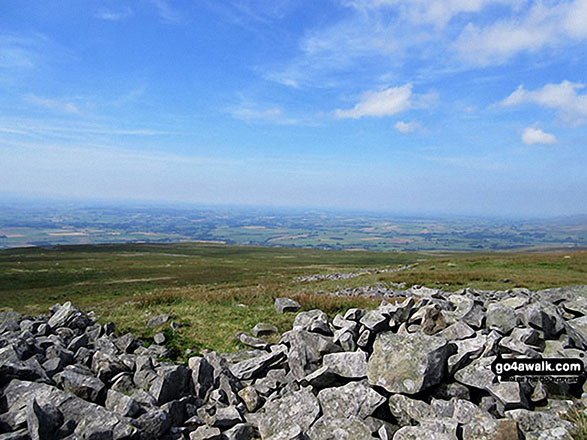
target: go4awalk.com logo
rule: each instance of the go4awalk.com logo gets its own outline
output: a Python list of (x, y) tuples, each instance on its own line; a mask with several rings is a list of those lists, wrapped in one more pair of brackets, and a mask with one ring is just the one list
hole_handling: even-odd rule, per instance
[(585, 379), (585, 370), (583, 360), (576, 358), (507, 358), (497, 357), (491, 366), (493, 372), (499, 377), (500, 381), (516, 381), (520, 382), (531, 381), (554, 382), (574, 383), (583, 382)]

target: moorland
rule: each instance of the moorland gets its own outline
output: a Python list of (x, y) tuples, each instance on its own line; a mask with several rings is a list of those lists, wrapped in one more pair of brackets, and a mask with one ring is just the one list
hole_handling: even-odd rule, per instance
[[(319, 308), (332, 315), (352, 307), (374, 308), (380, 303), (378, 299), (329, 295), (342, 289), (380, 285), (390, 288), (418, 284), (450, 291), (466, 288), (501, 290), (520, 288), (538, 289), (587, 283), (587, 251), (575, 250), (524, 253), (516, 252), (356, 252), (301, 248), (244, 246), (205, 243), (68, 245), (7, 249), (0, 251), (0, 311), (10, 309), (30, 315), (45, 312), (53, 303), (69, 301), (85, 309), (94, 311), (101, 322), (114, 322), (120, 332), (130, 331), (147, 341), (152, 341), (155, 331), (145, 326), (149, 317), (166, 312), (180, 325), (175, 333), (167, 332), (168, 343), (181, 356), (188, 350), (199, 352), (206, 348), (224, 352), (240, 348), (233, 336), (240, 331), (249, 331), (257, 322), (269, 322), (284, 331), (291, 327), (293, 315), (276, 313), (273, 307), (273, 298), (286, 296), (296, 299), (305, 310)], [(298, 277), (355, 272), (355, 277), (301, 281)], [(397, 272), (384, 270), (410, 266)]]

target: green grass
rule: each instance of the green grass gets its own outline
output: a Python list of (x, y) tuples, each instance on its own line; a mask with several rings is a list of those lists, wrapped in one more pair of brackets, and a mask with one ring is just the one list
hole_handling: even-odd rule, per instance
[(581, 410), (575, 409), (565, 418), (569, 421), (573, 423), (578, 426), (578, 431), (573, 438), (576, 440), (587, 440), (587, 415)]
[[(51, 248), (25, 248), (0, 251), (0, 309), (13, 309), (26, 314), (44, 313), (54, 303), (70, 300), (85, 310), (94, 310), (102, 322), (113, 321), (121, 332), (131, 331), (148, 342), (156, 332), (169, 328), (148, 329), (145, 324), (151, 314), (167, 313), (181, 325), (175, 335), (168, 332), (169, 344), (182, 354), (188, 348), (197, 352), (206, 349), (230, 352), (238, 347), (233, 337), (239, 331), (249, 332), (256, 323), (261, 321), (275, 324), (282, 332), (291, 327), (293, 314), (278, 315), (273, 308), (273, 299), (282, 295), (297, 298), (305, 310), (319, 308), (332, 315), (353, 307), (371, 308), (380, 302), (366, 298), (341, 298), (318, 294), (319, 291), (335, 291), (343, 288), (403, 282), (453, 290), (464, 287), (503, 289), (514, 287), (542, 288), (587, 283), (587, 252), (531, 254), (412, 253), (327, 251), (313, 249), (273, 248), (185, 243), (175, 244), (134, 244), (63, 246)], [(414, 268), (396, 273), (373, 273), (346, 280), (297, 283), (294, 278), (319, 273), (350, 272), (362, 268), (392, 268), (418, 262)], [(507, 278), (511, 283), (501, 282)]]

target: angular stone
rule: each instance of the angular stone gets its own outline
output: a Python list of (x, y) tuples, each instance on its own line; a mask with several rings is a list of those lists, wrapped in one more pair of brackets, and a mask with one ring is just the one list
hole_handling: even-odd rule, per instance
[(573, 440), (573, 436), (565, 429), (561, 427), (552, 428), (541, 431), (534, 431), (526, 433), (525, 440)]
[(348, 328), (342, 328), (334, 331), (333, 343), (340, 345), (343, 349), (345, 351), (351, 352), (356, 350), (357, 346), (355, 339), (355, 335), (353, 331)]
[(415, 422), (419, 423), (427, 419), (437, 417), (432, 406), (421, 400), (410, 398), (401, 394), (392, 394), (389, 399), (389, 406), (391, 413), (400, 425), (409, 425)]
[(139, 412), (140, 408), (139, 404), (132, 398), (114, 390), (110, 389), (107, 393), (105, 404), (106, 409), (114, 412), (124, 417), (133, 417)]
[(450, 383), (443, 382), (436, 386), (432, 391), (432, 395), (437, 398), (442, 399), (449, 400), (453, 398), (453, 397), (466, 400), (470, 399), (469, 389), (465, 386), (459, 383), (454, 382)]
[(365, 313), (365, 315), (361, 318), (359, 322), (366, 328), (374, 332), (377, 332), (386, 328), (388, 323), (389, 318), (378, 311), (372, 310)]
[(486, 317), (488, 328), (499, 332), (504, 335), (508, 334), (513, 330), (516, 325), (517, 319), (515, 310), (511, 307), (509, 307), (500, 303), (493, 303), (488, 306)]
[(563, 428), (573, 435), (578, 432), (578, 427), (572, 423), (544, 412), (532, 411), (525, 409), (515, 409), (505, 412), (505, 417), (512, 419), (518, 422), (520, 429), (526, 434), (530, 432), (540, 432), (555, 428)]
[[(428, 335), (432, 335), (445, 328), (446, 328), (447, 324), (441, 309), (438, 304), (429, 304), (422, 307), (409, 318), (408, 324), (419, 324), (421, 331)], [(413, 326), (409, 326), (410, 330)]]
[(165, 323), (169, 320), (169, 315), (167, 314), (161, 314), (150, 318), (147, 323), (147, 327), (152, 328), (158, 327), (159, 326)]
[(300, 379), (316, 370), (320, 367), (323, 356), (328, 353), (340, 352), (342, 348), (330, 341), (332, 339), (319, 334), (309, 332), (298, 328), (288, 332), (290, 341), (290, 349), (288, 355), (288, 364), (293, 375), (296, 379)]
[(331, 335), (332, 332), (328, 324), (328, 317), (323, 311), (316, 309), (299, 313), (296, 317), (293, 324), (293, 329), (299, 329), (314, 333), (320, 333), (326, 335)]
[(257, 438), (257, 431), (255, 427), (251, 424), (245, 423), (240, 423), (223, 433), (223, 440), (252, 440)]
[(238, 341), (244, 345), (257, 349), (266, 350), (270, 347), (270, 344), (262, 339), (253, 337), (246, 334), (242, 332), (240, 332), (235, 335), (235, 337)]
[(452, 354), (454, 347), (443, 338), (424, 335), (420, 333), (410, 334), (395, 334), (391, 332), (378, 333), (373, 346), (373, 352), (368, 362), (368, 377), (370, 385), (383, 387), (386, 391), (397, 393), (414, 394), (440, 383), (445, 376), (447, 358)]
[(512, 332), (510, 336), (513, 339), (532, 346), (539, 347), (544, 347), (544, 339), (540, 332), (534, 329), (530, 328), (515, 328)]
[(544, 385), (541, 381), (537, 381), (530, 399), (533, 404), (538, 405), (536, 404), (546, 403), (548, 396), (548, 395), (547, 391)]
[(68, 367), (63, 371), (55, 375), (54, 378), (55, 382), (65, 391), (69, 392), (85, 400), (96, 403), (105, 387), (104, 383), (90, 373), (82, 374), (78, 371), (77, 371)]
[(507, 298), (503, 300), (499, 301), (499, 303), (507, 307), (510, 307), (514, 309), (518, 309), (526, 305), (530, 302), (529, 298), (525, 296), (514, 296), (516, 297)]
[(58, 308), (56, 312), (51, 317), (48, 322), (49, 326), (54, 329), (61, 327), (68, 327), (74, 329), (85, 329), (91, 322), (87, 315), (79, 310), (68, 301)]
[(460, 340), (466, 339), (471, 337), (475, 335), (475, 331), (471, 327), (465, 323), (461, 321), (457, 321), (456, 323), (450, 325), (446, 328), (435, 335), (438, 336), (443, 337), (449, 341)]
[(576, 318), (565, 322), (567, 332), (570, 338), (573, 342), (575, 347), (583, 350), (587, 350), (587, 316), (582, 316), (584, 317)]
[(120, 350), (127, 353), (132, 353), (140, 345), (138, 340), (134, 336), (134, 335), (130, 333), (126, 333), (126, 334), (116, 339), (115, 344)]
[(363, 317), (366, 312), (364, 310), (357, 308), (351, 308), (346, 311), (346, 312), (343, 317), (347, 320), (358, 321)]
[(255, 388), (251, 386), (246, 386), (237, 393), (244, 403), (246, 407), (249, 412), (254, 412), (260, 407), (261, 403), (261, 399)]
[(49, 405), (39, 405), (34, 396), (27, 406), (26, 413), (26, 418), (28, 430), (32, 440), (43, 440), (52, 438), (55, 432), (63, 422), (63, 414), (56, 407)]
[(305, 440), (308, 438), (304, 434), (299, 426), (294, 424), (283, 430), (270, 436), (265, 438), (264, 440)]
[(292, 299), (288, 298), (276, 298), (274, 303), (274, 307), (277, 313), (290, 313), (299, 311), (301, 309), (301, 305), (296, 301)]
[(511, 353), (525, 357), (533, 358), (537, 358), (541, 357), (540, 353), (528, 345), (510, 336), (502, 338), (499, 342), (499, 346), (503, 354), (504, 353)]
[(491, 369), (491, 365), (496, 358), (494, 355), (489, 357), (483, 357), (475, 360), (470, 364), (459, 370), (454, 375), (456, 380), (461, 383), (468, 386), (480, 389), (487, 389), (496, 380), (496, 376)]
[(322, 410), (324, 416), (335, 418), (347, 418), (353, 416), (363, 419), (373, 414), (375, 410), (385, 402), (385, 398), (367, 385), (364, 380), (359, 382), (351, 382), (344, 386), (335, 388), (327, 388), (322, 390), (318, 393), (318, 397)]
[(167, 412), (160, 409), (152, 409), (143, 414), (132, 422), (140, 431), (140, 438), (145, 440), (150, 439), (157, 439), (162, 438), (164, 434), (168, 431), (171, 426), (171, 421)]
[(92, 370), (99, 378), (105, 382), (109, 382), (115, 376), (120, 373), (129, 371), (129, 369), (122, 361), (118, 355), (109, 353), (102, 351), (97, 351), (92, 358)]
[(89, 342), (89, 337), (85, 334), (83, 334), (74, 338), (73, 338), (67, 347), (67, 351), (68, 350), (74, 353), (78, 351), (78, 349), (82, 347), (87, 346)]
[(438, 417), (424, 420), (418, 426), (429, 431), (433, 431), (442, 434), (450, 435), (453, 439), (458, 439), (459, 425), (456, 421), (449, 417)]
[(503, 415), (505, 411), (520, 408), (527, 408), (528, 404), (525, 396), (520, 387), (519, 382), (497, 382), (489, 385), (486, 389), (497, 401), (497, 412), (501, 415)]
[(307, 431), (317, 418), (320, 412), (320, 406), (316, 397), (308, 389), (303, 389), (285, 395), (278, 399), (267, 402), (264, 407), (265, 411), (259, 421), (259, 430), (263, 439), (285, 430), (292, 425), (297, 425), (301, 428), (303, 432)]
[(242, 418), (239, 412), (236, 407), (231, 405), (232, 406), (217, 408), (216, 412), (211, 418), (211, 423), (208, 423), (212, 426), (220, 428), (230, 428), (238, 423), (242, 422)]
[(484, 417), (479, 417), (473, 419), (463, 426), (463, 440), (519, 440), (523, 438), (516, 421), (504, 419), (496, 419)]
[(242, 361), (230, 367), (230, 370), (237, 379), (245, 380), (257, 377), (266, 370), (284, 360), (286, 357), (285, 351), (278, 351), (266, 354)]
[(369, 330), (368, 329), (364, 329), (360, 334), (358, 339), (357, 340), (357, 345), (362, 348), (365, 349), (370, 345), (371, 337), (373, 333)]
[(532, 303), (520, 310), (522, 323), (526, 326), (541, 330), (544, 332), (546, 338), (551, 339), (555, 339), (565, 328), (565, 322), (558, 312), (556, 306), (546, 302), (537, 302)]
[(56, 358), (49, 359), (42, 364), (42, 366), (45, 371), (49, 377), (53, 377), (56, 373), (58, 373), (63, 370), (64, 366), (64, 364), (60, 358), (56, 357)]
[(438, 432), (437, 431), (421, 427), (411, 426), (406, 426), (399, 429), (394, 435), (393, 440), (457, 440), (457, 437), (452, 435)]
[(160, 332), (154, 335), (153, 339), (156, 344), (161, 345), (165, 343), (166, 339), (165, 334)]
[(215, 379), (214, 376), (214, 368), (202, 357), (196, 356), (190, 358), (188, 361), (188, 365), (192, 372), (191, 374), (192, 378), (192, 384), (195, 394), (200, 397), (203, 398), (213, 385)]
[(161, 367), (157, 372), (159, 376), (155, 379), (150, 387), (149, 391), (155, 398), (160, 406), (161, 405), (172, 400), (178, 399), (191, 391), (191, 371), (187, 368), (177, 365), (168, 365), (165, 367)]
[(251, 332), (254, 337), (268, 336), (274, 334), (278, 333), (278, 328), (275, 326), (271, 324), (265, 323), (258, 323), (252, 328)]
[(337, 375), (329, 370), (325, 365), (317, 370), (309, 374), (303, 378), (298, 380), (298, 383), (303, 386), (311, 385), (313, 387), (318, 390), (321, 389), (335, 386), (341, 384), (341, 378)]
[(28, 429), (24, 428), (16, 431), (0, 434), (0, 440), (31, 440)]
[(332, 353), (324, 355), (323, 360), (323, 366), (327, 367), (329, 371), (339, 376), (350, 379), (361, 379), (367, 377), (367, 353), (360, 351), (355, 352)]
[(452, 399), (453, 409), (452, 418), (461, 424), (465, 424), (469, 423), (473, 420), (483, 418), (492, 419), (494, 418), (490, 413), (471, 402), (466, 400), (460, 399)]
[(359, 326), (360, 325), (356, 322), (351, 320), (347, 320), (342, 317), (342, 315), (337, 314), (339, 315), (336, 315), (332, 322), (333, 327), (337, 329), (345, 329), (353, 333), (354, 334), (356, 334)]
[(342, 418), (332, 418), (327, 416), (323, 416), (315, 422), (308, 432), (308, 436), (313, 440), (326, 440), (357, 439), (368, 439), (372, 438), (370, 429), (363, 421), (356, 417)]
[[(77, 425), (76, 434), (83, 438), (112, 438), (115, 432), (120, 434), (129, 430), (128, 424), (102, 407), (84, 400), (50, 385), (16, 380), (12, 380), (4, 390), (4, 396), (9, 412), (9, 418), (26, 421), (26, 409), (31, 399), (35, 398), (38, 404), (42, 407), (50, 406), (58, 409), (63, 415), (65, 421), (74, 421)], [(106, 437), (91, 437), (94, 435), (103, 435)]]

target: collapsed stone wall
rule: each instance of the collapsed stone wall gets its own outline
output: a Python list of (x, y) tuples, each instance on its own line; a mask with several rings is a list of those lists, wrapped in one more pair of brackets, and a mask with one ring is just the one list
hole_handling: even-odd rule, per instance
[[(11, 312), (0, 313), (0, 440), (49, 439), (104, 439), (279, 440), (379, 439), (384, 440), (432, 439), (445, 440), (570, 439), (580, 428), (564, 418), (573, 411), (585, 411), (586, 396), (585, 373), (574, 383), (499, 381), (490, 367), (497, 357), (584, 359), (587, 343), (587, 285), (532, 292), (523, 288), (506, 291), (477, 291), (468, 289), (453, 293), (419, 287), (391, 293), (395, 303), (385, 300), (374, 310), (352, 309), (331, 319), (319, 309), (297, 313), (292, 330), (282, 334), (279, 344), (269, 344), (261, 336), (276, 330), (269, 325), (256, 325), (251, 336), (241, 332), (235, 337), (250, 349), (225, 355), (210, 351), (190, 358), (187, 366), (157, 361), (168, 354), (163, 344), (146, 347), (131, 334), (117, 335), (113, 324), (102, 325), (70, 303), (52, 306), (48, 315), (30, 317)], [(300, 305), (288, 298), (277, 298), (274, 307), (281, 313), (296, 313)], [(164, 315), (151, 319), (150, 325), (169, 325)]]

